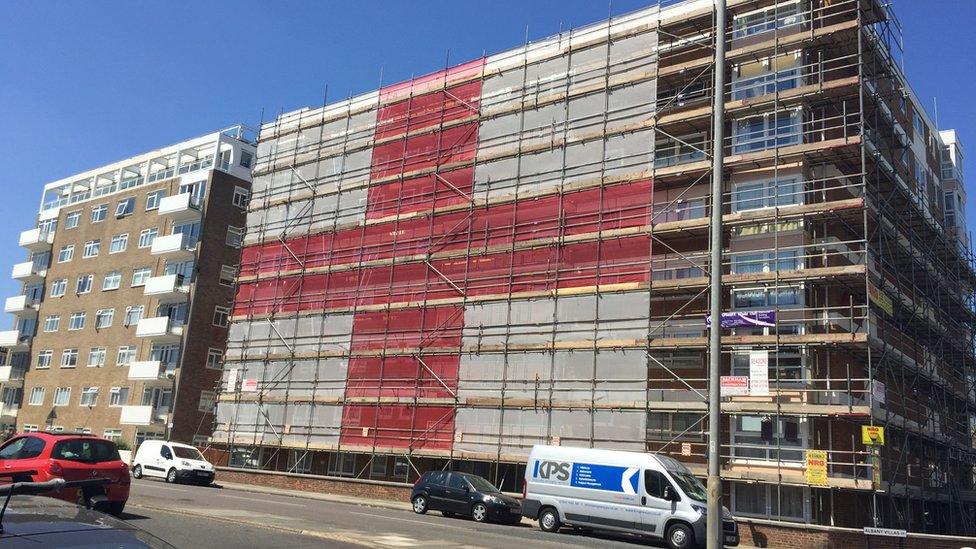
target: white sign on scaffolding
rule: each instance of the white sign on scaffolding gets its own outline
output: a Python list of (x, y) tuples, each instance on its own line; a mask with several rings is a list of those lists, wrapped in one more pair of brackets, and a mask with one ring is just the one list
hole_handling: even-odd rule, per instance
[(768, 376), (769, 360), (769, 355), (768, 351), (750, 351), (749, 357), (750, 373), (750, 396), (769, 396), (769, 380)]

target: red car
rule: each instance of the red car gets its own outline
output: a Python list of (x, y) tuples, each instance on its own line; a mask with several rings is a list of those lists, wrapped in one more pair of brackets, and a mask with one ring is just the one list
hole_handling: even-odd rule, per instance
[(53, 497), (90, 506), (97, 506), (114, 515), (121, 515), (128, 498), (131, 482), (127, 464), (121, 460), (115, 443), (109, 440), (85, 434), (36, 432), (16, 435), (0, 446), (0, 473), (9, 473), (0, 478), (0, 482), (34, 481), (42, 482), (61, 477), (67, 481), (97, 478), (106, 478), (110, 480), (109, 484), (92, 488), (65, 490), (48, 494)]

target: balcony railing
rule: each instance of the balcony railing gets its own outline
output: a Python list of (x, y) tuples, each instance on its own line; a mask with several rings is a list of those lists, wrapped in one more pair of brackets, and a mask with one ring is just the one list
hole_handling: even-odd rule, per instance
[(191, 193), (183, 193), (177, 195), (164, 197), (160, 202), (158, 212), (160, 216), (168, 216), (178, 223), (200, 220), (201, 214), (201, 201)]
[(195, 247), (191, 240), (189, 235), (184, 233), (178, 233), (155, 238), (151, 248), (151, 254), (157, 256), (167, 256), (176, 259), (181, 257), (188, 259), (193, 256)]
[(20, 330), (14, 330), (0, 331), (0, 348), (6, 348), (9, 350), (21, 350), (29, 346), (31, 339), (31, 335), (21, 335)]
[(183, 331), (183, 326), (175, 323), (167, 316), (144, 318), (139, 320), (136, 330), (136, 336), (158, 340), (170, 340), (175, 341), (181, 338)]
[(19, 239), (19, 246), (26, 248), (33, 252), (41, 252), (50, 250), (53, 243), (54, 233), (50, 231), (39, 228), (35, 228), (21, 232)]
[(33, 261), (25, 261), (27, 262), (18, 263), (13, 266), (12, 273), (12, 278), (24, 282), (37, 282), (42, 280), (46, 275), (46, 269), (37, 267)]
[(37, 301), (33, 299), (29, 299), (27, 295), (20, 295), (10, 297), (5, 300), (4, 312), (20, 316), (36, 316), (37, 312)]
[(189, 285), (185, 283), (185, 279), (183, 275), (174, 274), (151, 277), (147, 280), (144, 289), (144, 296), (153, 297), (165, 302), (178, 301), (185, 301), (188, 297), (189, 289)]

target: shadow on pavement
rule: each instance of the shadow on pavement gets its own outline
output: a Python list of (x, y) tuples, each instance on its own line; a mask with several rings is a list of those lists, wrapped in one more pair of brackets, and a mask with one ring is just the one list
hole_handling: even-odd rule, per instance
[(150, 518), (143, 515), (136, 514), (126, 511), (124, 511), (118, 518), (125, 521), (136, 520), (144, 520)]

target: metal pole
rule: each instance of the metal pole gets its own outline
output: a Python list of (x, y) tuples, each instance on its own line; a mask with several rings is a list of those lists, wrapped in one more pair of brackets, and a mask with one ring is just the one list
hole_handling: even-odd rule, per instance
[(708, 396), (709, 418), (707, 500), (707, 548), (716, 549), (723, 547), (721, 466), (720, 461), (720, 416), (721, 318), (722, 236), (724, 109), (726, 0), (715, 0), (715, 53), (714, 62), (711, 213), (710, 311), (711, 327), (709, 334), (709, 389)]

